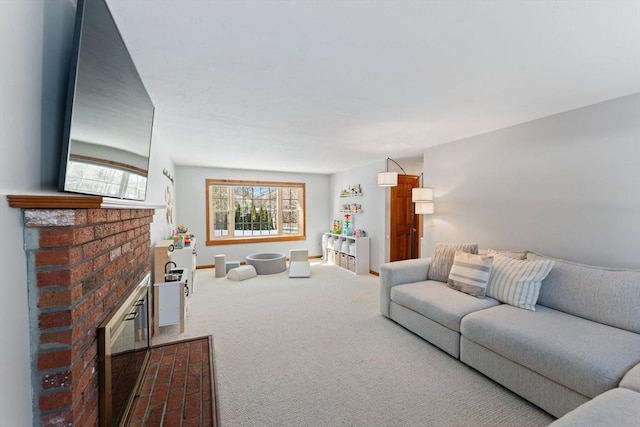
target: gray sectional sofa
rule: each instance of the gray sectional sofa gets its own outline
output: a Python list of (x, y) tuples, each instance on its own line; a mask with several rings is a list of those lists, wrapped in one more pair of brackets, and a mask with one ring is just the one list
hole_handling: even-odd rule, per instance
[[(635, 420), (640, 413), (640, 302), (640, 271), (600, 268), (554, 259), (554, 266), (542, 283), (534, 312), (502, 303), (488, 296), (482, 299), (454, 290), (441, 281), (428, 280), (431, 257), (383, 264), (380, 269), (380, 310), (382, 314), (555, 416), (560, 417), (608, 391), (621, 386), (626, 389), (600, 398), (606, 406), (609, 400), (635, 401), (639, 406), (627, 407), (625, 416)], [(527, 251), (526, 260), (552, 259), (539, 254)]]

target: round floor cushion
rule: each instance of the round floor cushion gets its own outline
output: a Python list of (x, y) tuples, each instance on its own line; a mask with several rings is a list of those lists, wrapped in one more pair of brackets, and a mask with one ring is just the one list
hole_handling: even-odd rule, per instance
[(246, 264), (254, 267), (258, 275), (274, 274), (282, 272), (286, 270), (286, 255), (283, 253), (277, 253), (273, 252), (271, 253), (258, 253), (250, 255), (246, 257)]

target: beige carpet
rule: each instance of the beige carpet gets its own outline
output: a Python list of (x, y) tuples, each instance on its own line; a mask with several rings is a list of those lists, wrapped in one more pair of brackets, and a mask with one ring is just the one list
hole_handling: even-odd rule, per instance
[(222, 426), (228, 427), (271, 426), (544, 426), (553, 421), (552, 417), (381, 315), (378, 310), (378, 278), (371, 275), (359, 276), (318, 261), (312, 262), (312, 277), (307, 279), (289, 279), (286, 273), (262, 276), (239, 282), (214, 277), (213, 269), (197, 270), (194, 294), (190, 297), (185, 334), (179, 334), (176, 327), (164, 327), (155, 343), (213, 334)]

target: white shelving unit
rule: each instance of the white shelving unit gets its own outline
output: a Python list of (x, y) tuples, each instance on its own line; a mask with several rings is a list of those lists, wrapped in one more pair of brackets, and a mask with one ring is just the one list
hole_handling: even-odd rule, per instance
[(328, 263), (336, 265), (355, 273), (356, 274), (368, 274), (370, 271), (370, 265), (369, 261), (370, 253), (370, 244), (369, 237), (355, 237), (330, 233), (325, 233), (327, 241), (327, 246), (325, 250), (325, 259)]

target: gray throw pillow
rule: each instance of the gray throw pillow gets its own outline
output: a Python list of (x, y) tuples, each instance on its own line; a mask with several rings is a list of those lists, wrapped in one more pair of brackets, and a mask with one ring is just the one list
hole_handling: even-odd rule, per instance
[(445, 243), (436, 244), (430, 267), (428, 273), (428, 279), (444, 282), (448, 281), (450, 271), (453, 264), (456, 251), (460, 251), (473, 254), (478, 254), (478, 243), (463, 243), (459, 244)]
[(451, 288), (478, 298), (485, 298), (487, 284), (489, 280), (493, 261), (493, 256), (485, 255), (475, 255), (457, 250), (448, 280), (447, 286)]

